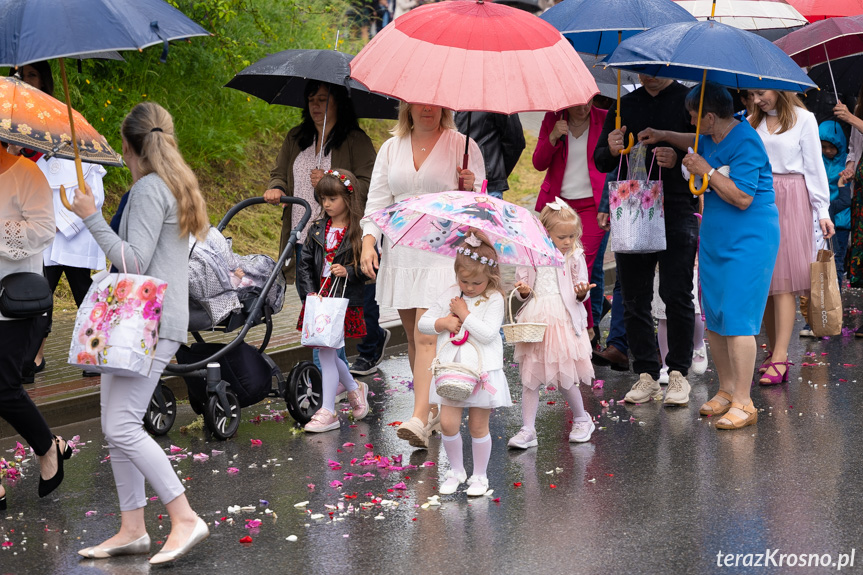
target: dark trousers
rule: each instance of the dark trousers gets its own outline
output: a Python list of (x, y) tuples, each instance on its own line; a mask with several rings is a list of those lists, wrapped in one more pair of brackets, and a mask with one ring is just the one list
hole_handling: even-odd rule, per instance
[[(43, 271), (53, 294), (55, 292), (60, 280), (61, 276), (65, 273), (69, 285), (72, 292), (76, 307), (80, 307), (92, 283), (90, 269), (59, 265), (53, 266), (44, 266)], [(50, 333), (53, 309), (48, 313), (48, 321), (47, 330), (45, 336)], [(41, 341), (35, 345), (41, 345)]]
[(844, 229), (846, 230), (837, 229), (833, 241), (834, 256), (837, 274), (837, 278), (840, 284), (840, 290), (844, 279), (844, 264), (850, 236), (850, 230)]
[(604, 296), (604, 258), (610, 233), (605, 233), (599, 245), (591, 272), (591, 282), (596, 286), (590, 290), (591, 311), (594, 324), (598, 330), (602, 311)]
[(648, 254), (616, 254), (617, 272), (620, 279), (624, 304), (624, 319), (628, 342), (634, 359), (633, 369), (636, 374), (647, 373), (657, 380), (661, 366), (659, 362), (651, 306), (653, 295), (653, 277), (658, 262), (659, 268), (659, 293), (666, 305), (669, 351), (665, 361), (670, 370), (676, 370), (685, 376), (691, 364), (693, 348), (694, 310), (692, 295), (694, 261), (697, 248), (697, 220), (693, 214), (682, 214), (671, 212), (666, 215), (666, 251)]
[(37, 325), (32, 318), (21, 320), (0, 321), (0, 416), (10, 424), (25, 440), (39, 456), (44, 455), (53, 445), (52, 433), (42, 415), (26, 391), (22, 388), (21, 377), (21, 359), (36, 340), (41, 338), (42, 333), (37, 333)]
[(363, 311), (367, 334), (357, 346), (358, 355), (363, 358), (370, 360), (376, 360), (379, 346), (382, 342), (385, 335), (383, 330), (379, 324), (380, 310), (375, 298), (376, 292), (376, 284), (373, 283), (364, 285), (364, 302)]
[(610, 315), (610, 327), (606, 342), (606, 346), (612, 346), (616, 348), (624, 354), (628, 353), (629, 347), (624, 319), (624, 308), (623, 299), (618, 271), (613, 293), (612, 304)]

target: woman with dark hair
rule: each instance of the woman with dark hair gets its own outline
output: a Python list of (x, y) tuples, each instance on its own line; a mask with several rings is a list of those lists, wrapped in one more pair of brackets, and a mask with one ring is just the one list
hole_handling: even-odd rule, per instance
[[(376, 156), (371, 140), (359, 126), (352, 104), (345, 87), (309, 80), (304, 91), (307, 104), (302, 111), (302, 123), (290, 130), (285, 138), (275, 166), (270, 173), (271, 177), (263, 198), (270, 203), (278, 206), (280, 197), (284, 195), (304, 198), (312, 207), (315, 214), (321, 209), (314, 197), (314, 188), (323, 176), (325, 171), (335, 166), (350, 171), (356, 175), (355, 191), (364, 203), (367, 195)], [(284, 208), (279, 249), (280, 253), (287, 244), (291, 230), (299, 221), (302, 215), (300, 210), (293, 211), (289, 205)], [(294, 283), (295, 273), (294, 260), (298, 258), (298, 253), (285, 270), (285, 276), (289, 283)], [(306, 232), (311, 224), (311, 219), (297, 239), (301, 245), (304, 241)]]
[[(751, 377), (756, 357), (755, 335), (759, 333), (779, 247), (779, 213), (775, 204), (770, 162), (763, 142), (752, 126), (735, 118), (732, 99), (726, 88), (709, 82), (705, 87), (699, 146), (701, 154), (689, 153), (683, 160), (683, 167), (699, 181), (706, 174), (710, 186), (704, 196), (704, 211), (700, 234), (699, 256), (703, 303), (709, 342), (719, 378), (719, 392), (699, 409), (703, 415), (720, 417), (714, 426), (718, 429), (739, 429), (757, 422), (757, 412), (750, 397)], [(649, 143), (666, 142), (681, 150), (686, 150), (694, 145), (694, 134), (647, 129), (639, 138)], [(700, 86), (696, 86), (688, 93), (685, 104), (694, 125), (697, 120)], [(741, 277), (746, 287), (741, 289)]]

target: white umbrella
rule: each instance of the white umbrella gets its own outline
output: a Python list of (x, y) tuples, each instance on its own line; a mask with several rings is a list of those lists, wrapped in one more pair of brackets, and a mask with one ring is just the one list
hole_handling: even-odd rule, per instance
[[(750, 31), (799, 27), (808, 23), (805, 17), (796, 9), (784, 0), (716, 0), (714, 20), (733, 27)], [(684, 8), (699, 20), (706, 20), (710, 17), (713, 6), (713, 0), (675, 0), (677, 4)]]

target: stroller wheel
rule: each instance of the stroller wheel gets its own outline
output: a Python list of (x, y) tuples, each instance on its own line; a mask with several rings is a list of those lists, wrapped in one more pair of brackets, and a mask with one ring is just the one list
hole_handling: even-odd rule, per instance
[(289, 375), (287, 389), (285, 398), (290, 415), (301, 425), (305, 425), (320, 407), (322, 391), (322, 381), (320, 372), (312, 361), (304, 361), (297, 364), (291, 371)]
[(149, 404), (143, 420), (144, 425), (148, 432), (155, 436), (161, 436), (166, 434), (171, 428), (176, 418), (176, 401), (175, 396), (169, 387), (161, 383), (156, 388)]
[(235, 395), (227, 389), (225, 393), (229, 406), (227, 413), (220, 403), (217, 395), (209, 395), (204, 413), (205, 424), (215, 437), (221, 440), (225, 440), (236, 434), (240, 423), (240, 405)]

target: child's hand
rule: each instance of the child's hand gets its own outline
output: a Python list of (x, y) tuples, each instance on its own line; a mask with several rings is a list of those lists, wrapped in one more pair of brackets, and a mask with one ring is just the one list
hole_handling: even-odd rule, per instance
[(331, 270), (331, 274), (337, 277), (343, 277), (341, 278), (347, 277), (347, 272), (346, 268), (342, 265), (338, 264), (332, 264), (330, 270)]
[(456, 333), (460, 332), (462, 324), (461, 320), (456, 316), (450, 315), (443, 318), (439, 318), (435, 323), (435, 330), (438, 332), (442, 332), (447, 331), (451, 333)]
[(575, 286), (575, 292), (578, 300), (583, 301), (589, 292), (591, 288), (596, 287), (596, 284), (589, 284), (586, 282), (578, 282)]
[(450, 306), (450, 311), (454, 314), (463, 322), (467, 316), (469, 312), (466, 303), (462, 297), (452, 298)]
[(530, 293), (530, 287), (523, 282), (519, 281), (514, 284), (514, 287), (522, 298), (526, 298)]

